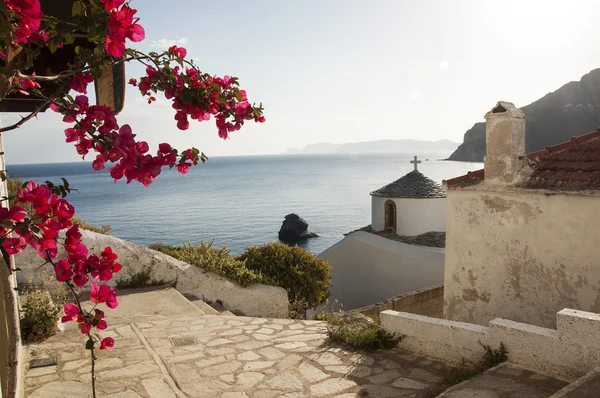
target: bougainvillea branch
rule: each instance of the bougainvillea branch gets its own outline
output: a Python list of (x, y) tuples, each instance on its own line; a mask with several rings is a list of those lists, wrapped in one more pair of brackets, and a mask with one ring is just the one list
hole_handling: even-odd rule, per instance
[[(141, 42), (145, 37), (145, 32), (134, 8), (125, 0), (72, 0), (71, 20), (65, 21), (44, 13), (40, 0), (0, 0), (0, 101), (16, 94), (41, 98), (40, 105), (16, 123), (0, 129), (0, 133), (16, 129), (49, 107), (63, 116), (63, 121), (70, 125), (64, 131), (67, 143), (72, 143), (83, 159), (91, 152), (95, 155), (91, 165), (96, 171), (104, 170), (110, 162), (109, 173), (115, 182), (124, 178), (127, 182), (136, 181), (146, 186), (150, 185), (164, 167), (175, 168), (182, 174), (186, 174), (190, 167), (206, 162), (207, 158), (198, 148), (179, 150), (166, 143), (161, 143), (152, 155), (148, 142), (137, 139), (132, 126), (118, 123), (114, 110), (101, 104), (92, 104), (87, 96), (87, 86), (102, 75), (104, 69), (123, 62), (140, 62), (145, 68), (145, 74), (137, 79), (131, 78), (128, 83), (137, 89), (150, 105), (156, 102), (159, 94), (172, 104), (174, 124), (179, 130), (188, 130), (193, 121), (204, 122), (214, 118), (219, 137), (226, 140), (247, 121), (265, 122), (262, 106), (249, 103), (245, 90), (240, 89), (238, 79), (227, 75), (220, 77), (204, 72), (189, 59), (185, 48), (173, 46), (165, 51), (147, 53), (128, 47), (128, 42)], [(62, 184), (26, 182), (11, 201), (14, 205), (9, 208), (7, 198), (0, 199), (0, 249), (11, 274), (14, 270), (10, 256), (18, 254), (30, 246), (53, 268), (57, 281), (65, 284), (73, 296), (74, 303), (64, 304), (62, 322), (77, 322), (80, 332), (87, 336), (86, 348), (91, 351), (92, 371), (92, 395), (96, 397), (95, 364), (95, 349), (110, 350), (116, 345), (112, 337), (98, 338), (91, 330), (102, 331), (108, 327), (102, 305), (112, 310), (118, 306), (117, 292), (107, 284), (123, 267), (116, 261), (118, 257), (109, 246), (98, 254), (90, 254), (77, 227), (72, 221), (75, 209), (64, 197), (72, 190), (64, 178)], [(37, 76), (34, 71), (42, 50), (55, 54), (57, 50), (70, 46), (74, 58), (60, 69)], [(11, 362), (9, 395), (15, 395), (18, 372), (15, 360)], [(89, 289), (92, 309), (84, 308), (77, 293), (77, 288)], [(43, 84), (54, 84), (55, 90), (49, 94)], [(59, 246), (65, 254), (64, 258), (58, 258)], [(10, 278), (3, 278), (1, 283), (9, 283)], [(77, 93), (73, 96), (68, 94), (68, 89)]]

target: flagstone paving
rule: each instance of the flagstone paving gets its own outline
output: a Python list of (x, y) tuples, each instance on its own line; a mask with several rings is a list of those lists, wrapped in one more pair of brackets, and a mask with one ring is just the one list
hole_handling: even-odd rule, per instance
[[(366, 354), (357, 354), (326, 345), (326, 326), (324, 322), (255, 318), (215, 315), (198, 315), (169, 318), (158, 317), (153, 320), (135, 321), (114, 326), (102, 334), (114, 337), (116, 343), (114, 351), (101, 351), (97, 363), (97, 386), (100, 397), (124, 398), (145, 397), (154, 398), (189, 397), (244, 398), (297, 398), (304, 397), (347, 398), (367, 396), (372, 397), (419, 397), (442, 381), (442, 374), (450, 369), (444, 364), (397, 350)], [(26, 396), (31, 398), (74, 397), (88, 396), (90, 392), (90, 375), (89, 352), (83, 348), (83, 337), (79, 332), (71, 330), (52, 337), (45, 342), (25, 347), (27, 364), (32, 359), (57, 358), (57, 365), (26, 370), (25, 382)]]

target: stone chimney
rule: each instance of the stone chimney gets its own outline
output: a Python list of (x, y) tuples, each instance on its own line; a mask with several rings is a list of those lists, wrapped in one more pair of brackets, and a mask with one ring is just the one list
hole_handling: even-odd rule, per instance
[(486, 137), (487, 153), (484, 159), (485, 179), (487, 181), (503, 183), (512, 183), (516, 181), (518, 173), (522, 168), (524, 164), (525, 146), (525, 133), (526, 119), (525, 114), (511, 103), (499, 101), (494, 108), (485, 115), (486, 123)]

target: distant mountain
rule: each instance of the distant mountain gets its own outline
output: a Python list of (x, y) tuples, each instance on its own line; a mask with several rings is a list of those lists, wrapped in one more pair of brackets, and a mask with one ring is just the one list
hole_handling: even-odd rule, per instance
[(291, 148), (285, 151), (284, 154), (311, 154), (350, 153), (408, 153), (412, 152), (445, 153), (450, 153), (458, 144), (449, 140), (431, 141), (423, 141), (407, 139), (401, 140), (382, 140), (340, 144), (320, 143), (308, 145), (303, 149), (297, 149)]
[[(591, 132), (600, 127), (600, 69), (595, 69), (582, 77), (580, 81), (568, 83), (557, 90), (520, 109), (526, 114), (526, 151), (531, 152), (569, 140), (571, 137)], [(449, 160), (470, 161), (482, 162), (486, 151), (485, 123), (481, 122), (476, 124), (464, 134), (464, 142), (450, 155)]]

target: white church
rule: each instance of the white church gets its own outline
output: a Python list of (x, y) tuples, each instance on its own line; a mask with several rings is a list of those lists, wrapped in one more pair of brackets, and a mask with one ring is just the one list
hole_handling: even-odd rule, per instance
[(371, 193), (372, 199), (372, 220), (371, 227), (376, 231), (390, 230), (401, 236), (414, 236), (433, 231), (445, 231), (445, 201), (446, 195), (440, 184), (438, 184), (418, 171), (418, 166), (420, 162), (415, 155), (413, 162), (414, 170), (401, 178)]
[(332, 287), (329, 301), (345, 310), (349, 310), (371, 305), (389, 298), (429, 286), (442, 283), (444, 279), (444, 263), (446, 195), (441, 185), (421, 173), (418, 169), (419, 161), (415, 155), (413, 162), (414, 170), (395, 181), (370, 193), (372, 202), (372, 220), (371, 225), (349, 234), (343, 239), (323, 252), (319, 256), (329, 262), (332, 268)]

